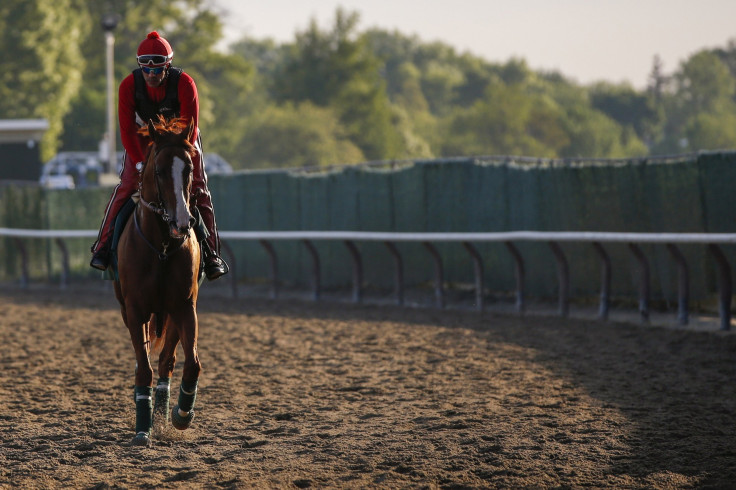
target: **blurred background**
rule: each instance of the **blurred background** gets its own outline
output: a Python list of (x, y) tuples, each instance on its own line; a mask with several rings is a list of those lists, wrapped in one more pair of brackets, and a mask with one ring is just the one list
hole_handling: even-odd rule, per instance
[[(452, 7), (430, 2), (412, 18), (402, 2), (395, 2), (395, 13), (389, 17), (384, 1), (371, 11), (371, 27), (364, 26), (360, 10), (323, 1), (289, 11), (289, 2), (275, 2), (284, 19), (254, 2), (187, 0), (58, 0), (3, 0), (0, 11), (0, 119), (44, 119), (47, 123), (36, 148), (42, 162), (73, 160), (85, 151), (89, 162), (106, 158), (106, 59), (104, 19), (113, 16), (114, 54), (113, 77), (115, 99), (119, 81), (135, 68), (135, 49), (148, 31), (157, 30), (170, 41), (175, 51), (174, 64), (188, 71), (198, 84), (205, 149), (225, 170), (327, 166), (379, 160), (425, 159), (469, 155), (523, 155), (544, 158), (626, 158), (736, 147), (736, 41), (725, 36), (720, 45), (705, 46), (713, 37), (704, 35), (702, 48), (695, 28), (708, 30), (699, 19), (728, 19), (727, 11), (735, 6), (708, 0), (682, 25), (682, 2), (624, 2), (615, 10), (606, 2), (556, 2), (558, 14), (552, 19), (535, 7), (539, 2), (520, 2), (510, 11), (503, 2), (460, 2)], [(632, 58), (648, 58), (649, 66), (636, 77), (629, 72), (597, 82), (590, 73), (565, 74), (562, 58), (532, 49), (558, 37), (577, 42), (577, 51), (564, 44), (557, 52), (598, 59), (602, 65), (628, 51)], [(629, 48), (628, 39), (646, 31), (648, 19), (652, 38), (670, 36), (651, 45), (666, 51), (670, 42), (685, 50), (680, 37), (695, 47), (674, 64), (665, 65), (658, 52)], [(520, 53), (505, 59), (488, 59), (465, 38), (456, 40), (457, 31), (468, 31), (466, 21), (494, 53)], [(436, 14), (441, 7), (446, 12), (448, 29), (424, 38), (414, 33), (424, 28), (421, 19)], [(596, 32), (619, 33), (621, 49), (613, 53), (608, 45), (601, 45)], [(477, 32), (478, 19), (488, 16), (489, 33)], [(534, 53), (536, 69), (523, 56), (524, 50)], [(630, 8), (627, 25), (620, 16), (621, 8)], [(402, 14), (411, 30), (401, 32)], [(387, 27), (376, 26), (384, 12)], [(576, 24), (580, 35), (569, 35)], [(715, 32), (723, 27), (712, 20)]]

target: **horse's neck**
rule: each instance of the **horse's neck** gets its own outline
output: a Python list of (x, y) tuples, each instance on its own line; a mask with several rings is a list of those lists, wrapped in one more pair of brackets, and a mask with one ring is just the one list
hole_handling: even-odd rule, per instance
[(164, 229), (164, 223), (159, 216), (139, 203), (136, 210), (138, 223), (141, 234), (153, 245), (157, 247), (167, 240), (168, 236), (167, 230)]

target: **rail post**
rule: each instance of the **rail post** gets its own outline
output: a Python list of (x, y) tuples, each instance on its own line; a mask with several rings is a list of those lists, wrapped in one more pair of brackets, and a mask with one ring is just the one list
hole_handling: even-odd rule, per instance
[(611, 280), (612, 276), (611, 271), (611, 262), (610, 257), (604, 247), (598, 242), (593, 242), (592, 244), (600, 259), (601, 263), (601, 285), (599, 309), (599, 318), (605, 321), (608, 319), (610, 306), (610, 296)]
[(627, 245), (639, 263), (639, 310), (642, 322), (647, 324), (649, 321), (650, 286), (650, 268), (646, 257), (638, 245), (634, 243), (630, 243)]
[(395, 290), (395, 296), (397, 305), (404, 305), (403, 269), (403, 263), (401, 255), (393, 242), (388, 241), (384, 241), (385, 246), (388, 248), (394, 260), (395, 268), (394, 280)]
[(524, 288), (525, 278), (525, 267), (523, 258), (517, 247), (511, 241), (506, 241), (504, 244), (514, 259), (515, 267), (516, 289), (516, 309), (518, 313), (523, 313), (525, 308)]
[(669, 243), (666, 247), (677, 264), (678, 270), (678, 313), (677, 317), (679, 325), (687, 325), (689, 322), (689, 272), (687, 263), (684, 256), (675, 244)]
[(310, 240), (306, 239), (302, 239), (302, 243), (304, 244), (312, 258), (312, 282), (313, 290), (312, 297), (313, 301), (319, 300), (321, 291), (320, 261), (318, 252)]
[(558, 305), (559, 315), (566, 318), (569, 314), (569, 293), (570, 289), (569, 268), (568, 262), (564, 253), (560, 246), (555, 241), (550, 241), (548, 244), (552, 251), (555, 257), (557, 265), (559, 290), (558, 295)]
[(435, 271), (435, 285), (434, 289), (436, 306), (440, 308), (444, 308), (444, 293), (443, 289), (444, 277), (442, 261), (440, 254), (434, 246), (429, 242), (422, 242), (423, 246), (429, 251), (433, 258)]
[(362, 299), (363, 267), (360, 253), (353, 241), (345, 240), (344, 243), (350, 253), (352, 261), (353, 277), (353, 288), (352, 299), (354, 303), (360, 303)]
[(278, 295), (278, 262), (276, 253), (274, 247), (269, 241), (261, 239), (259, 242), (266, 251), (269, 257), (271, 286), (270, 293), (270, 299), (277, 299)]
[(715, 244), (709, 244), (708, 247), (716, 262), (718, 267), (719, 289), (719, 303), (720, 329), (726, 331), (730, 330), (731, 318), (731, 310), (732, 284), (730, 266), (720, 247)]

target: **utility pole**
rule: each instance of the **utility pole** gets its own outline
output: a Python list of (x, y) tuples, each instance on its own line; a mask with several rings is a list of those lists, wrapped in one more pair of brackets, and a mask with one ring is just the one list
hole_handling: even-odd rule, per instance
[(114, 86), (114, 36), (113, 32), (119, 22), (120, 16), (116, 13), (107, 13), (103, 15), (101, 23), (102, 27), (105, 32), (106, 52), (106, 68), (107, 90), (107, 148), (108, 156), (107, 169), (108, 173), (115, 173), (116, 167), (116, 136), (117, 134), (115, 122), (114, 98), (113, 94)]

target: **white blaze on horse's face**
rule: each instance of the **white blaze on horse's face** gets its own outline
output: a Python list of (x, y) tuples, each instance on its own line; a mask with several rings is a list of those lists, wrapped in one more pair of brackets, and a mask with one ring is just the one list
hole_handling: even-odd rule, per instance
[(177, 230), (186, 230), (189, 228), (191, 216), (189, 212), (188, 205), (185, 194), (184, 170), (187, 166), (187, 163), (176, 155), (173, 159), (172, 170), (172, 174), (174, 186), (174, 194), (176, 197), (175, 224)]

